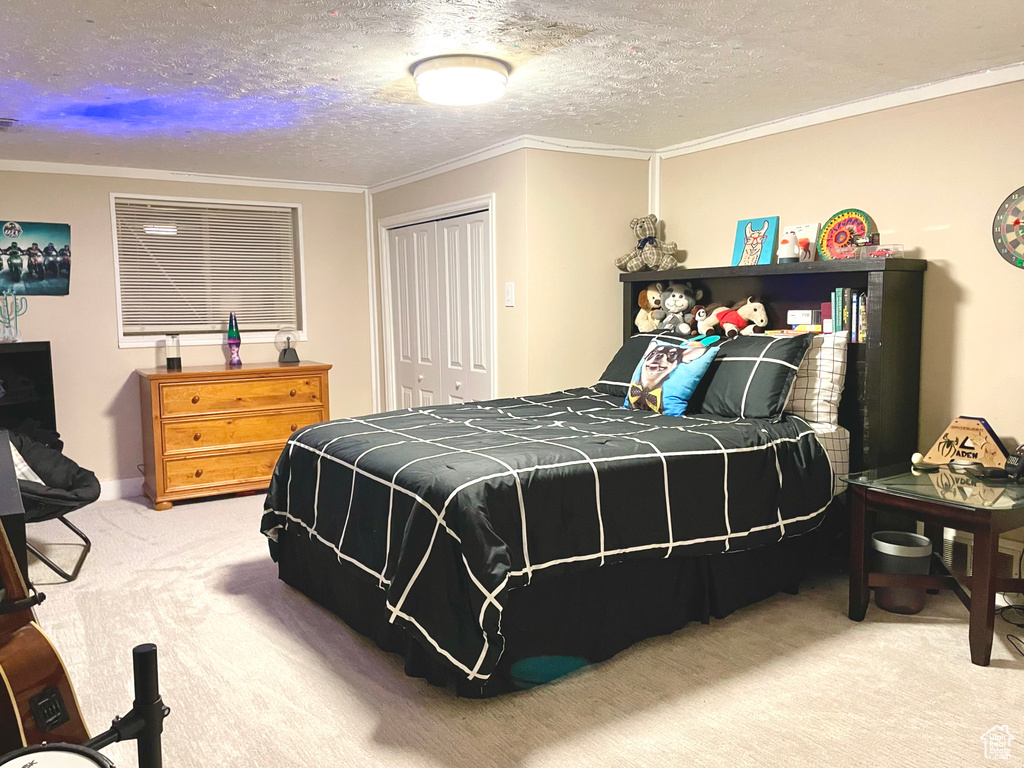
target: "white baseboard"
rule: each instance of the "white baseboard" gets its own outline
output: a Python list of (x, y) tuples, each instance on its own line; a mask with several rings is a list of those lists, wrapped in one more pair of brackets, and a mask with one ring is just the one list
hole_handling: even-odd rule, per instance
[(143, 478), (140, 476), (128, 478), (101, 480), (101, 489), (100, 500), (115, 500), (141, 497), (143, 494)]

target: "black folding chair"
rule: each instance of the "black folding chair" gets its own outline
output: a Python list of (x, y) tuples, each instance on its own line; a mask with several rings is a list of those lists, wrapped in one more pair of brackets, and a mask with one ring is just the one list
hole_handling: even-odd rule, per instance
[(27, 480), (19, 479), (19, 486), (25, 511), (25, 520), (28, 524), (57, 519), (70, 530), (82, 541), (84, 546), (70, 574), (65, 571), (29, 542), (26, 548), (44, 564), (68, 582), (76, 579), (91, 548), (91, 541), (82, 530), (66, 519), (66, 515), (97, 500), (100, 494), (100, 484), (94, 473), (83, 468), (60, 452), (12, 431), (9, 438), (31, 469), (43, 480), (42, 484)]

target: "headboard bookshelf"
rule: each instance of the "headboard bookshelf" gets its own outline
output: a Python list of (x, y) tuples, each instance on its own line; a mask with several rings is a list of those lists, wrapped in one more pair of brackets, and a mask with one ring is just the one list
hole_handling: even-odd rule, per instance
[(704, 291), (700, 303), (732, 304), (752, 295), (765, 303), (771, 327), (783, 327), (789, 309), (818, 309), (836, 287), (847, 287), (868, 293), (867, 341), (850, 345), (845, 389), (839, 412), (840, 424), (851, 432), (850, 470), (854, 471), (904, 462), (917, 450), (923, 279), (927, 264), (923, 259), (857, 259), (797, 263), (628, 273), (619, 276), (623, 286), (623, 334), (625, 339), (637, 331), (633, 325), (640, 291), (650, 283), (688, 282)]

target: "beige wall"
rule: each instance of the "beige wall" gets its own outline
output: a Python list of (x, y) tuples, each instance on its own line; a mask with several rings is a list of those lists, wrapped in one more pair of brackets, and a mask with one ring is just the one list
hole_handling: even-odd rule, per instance
[(637, 244), (629, 225), (630, 219), (647, 214), (649, 161), (530, 149), (527, 158), (527, 202), (530, 281), (529, 350), (529, 390), (536, 393), (594, 384), (622, 342), (622, 289), (613, 260)]
[(1024, 83), (1014, 83), (887, 110), (666, 160), (662, 164), (662, 211), (669, 237), (688, 253), (687, 267), (729, 265), (737, 219), (778, 214), (784, 224), (823, 220), (846, 206), (863, 209), (875, 219), (885, 242), (901, 243), (916, 256), (930, 261), (925, 277), (920, 446), (926, 450), (954, 415), (984, 415), (1001, 435), (1024, 441), (1024, 337), (1019, 332), (1024, 289), (1024, 271), (1005, 263), (993, 247), (991, 228), (995, 211), (1006, 196), (1024, 183)]
[[(529, 295), (526, 238), (526, 150), (519, 150), (382, 192), (373, 195), (374, 237), (379, 220), (432, 207), (491, 194), (495, 194), (494, 238), (496, 243), (495, 270), (497, 318), (497, 383), (499, 396), (522, 394), (527, 390), (527, 355), (528, 343), (527, 310)], [(516, 307), (503, 307), (504, 282), (514, 282), (516, 286)], [(385, 407), (384, 379), (381, 375), (381, 406)], [(387, 319), (380, 315), (380, 328)], [(379, 347), (383, 355), (382, 336)]]
[[(110, 201), (110, 192), (214, 199), (298, 203), (302, 205), (308, 340), (298, 346), (301, 357), (334, 364), (330, 378), (332, 415), (352, 415), (370, 411), (369, 344), (365, 207), (365, 195), (357, 194), (70, 175), (2, 172), (3, 214), (7, 219), (70, 223), (75, 257), (69, 297), (30, 296), (28, 313), (19, 322), (25, 339), (51, 341), (58, 428), (66, 443), (65, 453), (106, 480), (138, 478), (142, 454), (139, 400), (135, 368), (152, 366), (162, 360), (162, 350), (118, 348)], [(225, 361), (221, 346), (188, 347), (181, 350), (185, 366)], [(277, 359), (272, 344), (246, 344), (243, 336), (242, 357), (247, 363)]]
[[(376, 220), (493, 193), (495, 197), (496, 280), (498, 396), (526, 395), (595, 382), (621, 341), (621, 292), (612, 260), (635, 244), (627, 222), (646, 212), (648, 183), (647, 161), (532, 150), (519, 150), (373, 195), (373, 215)], [(515, 282), (515, 308), (504, 307), (504, 283)], [(566, 332), (574, 331), (571, 344), (566, 344)]]

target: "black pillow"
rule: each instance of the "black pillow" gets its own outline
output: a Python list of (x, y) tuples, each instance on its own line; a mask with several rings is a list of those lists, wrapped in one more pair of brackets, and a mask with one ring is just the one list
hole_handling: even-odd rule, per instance
[(687, 410), (688, 414), (706, 414), (727, 417), (754, 418), (775, 418), (781, 415), (800, 364), (810, 346), (812, 333), (798, 336), (738, 336), (718, 342), (719, 352), (691, 398)]
[(610, 362), (594, 388), (605, 394), (626, 398), (632, 378), (641, 359), (646, 352), (651, 339), (657, 337), (665, 336), (678, 339), (678, 334), (665, 331), (661, 332), (641, 333), (634, 335), (625, 341)]

